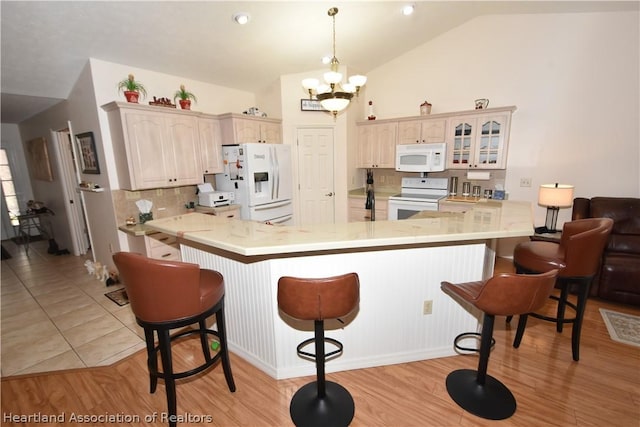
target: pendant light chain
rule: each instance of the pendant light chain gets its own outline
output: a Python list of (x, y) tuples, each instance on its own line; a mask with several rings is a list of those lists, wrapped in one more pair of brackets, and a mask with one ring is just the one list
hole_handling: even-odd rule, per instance
[[(336, 21), (335, 16), (337, 13), (337, 8), (333, 8), (329, 10), (332, 17), (333, 21), (333, 56), (332, 63), (334, 59), (335, 60), (337, 61), (336, 54)], [(333, 13), (332, 15), (331, 13), (332, 11)]]

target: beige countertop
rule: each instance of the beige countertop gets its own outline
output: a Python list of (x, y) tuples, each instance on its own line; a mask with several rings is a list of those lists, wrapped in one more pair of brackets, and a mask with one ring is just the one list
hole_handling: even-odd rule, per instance
[[(396, 195), (400, 193), (400, 188), (385, 187), (377, 188), (374, 187), (374, 191), (376, 199), (387, 199), (392, 196)], [(348, 192), (348, 197), (366, 198), (366, 191), (364, 187), (350, 190)]]
[(158, 232), (157, 230), (151, 229), (146, 226), (146, 223), (144, 224), (137, 223), (137, 224), (130, 226), (126, 225), (122, 225), (118, 227), (119, 230), (124, 232), (130, 235), (137, 236), (143, 236), (153, 234)]
[[(120, 225), (118, 229), (130, 235), (137, 236), (137, 237), (142, 236), (158, 233), (158, 231), (147, 227), (145, 222), (145, 224), (136, 223), (135, 225)], [(209, 213), (221, 213), (241, 208), (240, 205), (234, 204), (229, 205), (214, 207), (207, 207), (198, 205), (194, 208), (196, 212)]]
[(475, 203), (467, 212), (455, 214), (433, 212), (417, 214), (415, 218), (399, 221), (358, 222), (301, 226), (281, 226), (195, 213), (154, 220), (145, 224), (145, 228), (151, 228), (192, 242), (246, 256), (343, 250), (361, 250), (367, 248), (448, 243), (500, 238), (529, 236), (533, 234), (533, 217), (531, 203), (514, 201)]

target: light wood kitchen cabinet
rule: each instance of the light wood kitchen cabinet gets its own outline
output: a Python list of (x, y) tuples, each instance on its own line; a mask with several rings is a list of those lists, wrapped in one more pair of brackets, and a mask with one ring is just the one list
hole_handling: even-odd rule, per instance
[(282, 144), (282, 129), (281, 120), (264, 118), (237, 114), (225, 114), (220, 117), (223, 144), (258, 143), (263, 143)]
[(240, 205), (232, 204), (232, 205), (217, 207), (196, 206), (195, 211), (197, 212), (220, 217), (241, 219), (240, 212)]
[(438, 118), (436, 119), (410, 120), (408, 121), (399, 121), (398, 126), (398, 144), (402, 144), (441, 143), (446, 141), (446, 130), (447, 118)]
[(198, 120), (199, 139), (202, 167), (202, 173), (205, 174), (223, 173), (222, 153), (221, 144), (222, 139), (221, 134), (221, 128), (219, 119), (215, 117), (205, 116), (200, 116)]
[(449, 128), (447, 140), (447, 169), (506, 169), (510, 124), (512, 110), (508, 110), (487, 114), (487, 111), (477, 110), (476, 114), (469, 114), (451, 117), (449, 121)]
[(111, 103), (104, 107), (108, 113), (120, 187), (124, 189), (135, 190), (192, 185), (202, 181), (198, 124), (196, 117), (187, 113), (155, 111), (160, 107), (131, 106), (127, 104)]
[(511, 117), (516, 108), (515, 106), (494, 108), (443, 113), (424, 116), (405, 117), (380, 121), (366, 121), (358, 122), (358, 132), (356, 168), (395, 168), (395, 144), (447, 143), (447, 169), (506, 169)]
[(398, 122), (375, 123), (371, 123), (367, 122), (358, 124), (357, 155), (357, 168), (395, 168), (395, 148), (397, 141)]
[(181, 255), (179, 246), (176, 237), (163, 233), (159, 232), (141, 236), (128, 235), (129, 247), (129, 251), (145, 254), (146, 256), (150, 258), (166, 260), (181, 261)]
[[(365, 209), (365, 198), (359, 197), (348, 197), (348, 218), (349, 222), (367, 221), (371, 221), (370, 214), (372, 211)], [(388, 200), (376, 200), (375, 205), (375, 220), (383, 221), (388, 219)]]

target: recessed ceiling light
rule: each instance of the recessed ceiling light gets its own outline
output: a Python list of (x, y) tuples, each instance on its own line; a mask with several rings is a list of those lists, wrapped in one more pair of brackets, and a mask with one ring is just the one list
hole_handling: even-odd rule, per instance
[(402, 14), (406, 16), (407, 16), (411, 15), (414, 11), (415, 10), (415, 6), (412, 4), (410, 5), (405, 5), (402, 9)]
[(237, 22), (238, 24), (243, 25), (247, 24), (249, 22), (250, 18), (249, 14), (242, 12), (233, 15), (233, 20)]

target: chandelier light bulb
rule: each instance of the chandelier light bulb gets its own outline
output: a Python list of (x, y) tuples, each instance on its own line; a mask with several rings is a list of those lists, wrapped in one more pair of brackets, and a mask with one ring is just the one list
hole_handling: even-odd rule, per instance
[(350, 93), (355, 93), (356, 91), (356, 86), (350, 83), (343, 83), (341, 86), (344, 91)]
[(305, 89), (315, 89), (317, 88), (319, 84), (319, 80), (315, 78), (305, 78), (307, 79), (303, 79), (302, 84)]
[(357, 87), (363, 87), (367, 80), (367, 77), (363, 75), (354, 75), (348, 78), (349, 82), (350, 83)]
[(320, 84), (316, 89), (317, 94), (331, 93), (331, 88), (329, 85), (325, 84)]
[(241, 12), (233, 15), (233, 17), (234, 21), (241, 25), (244, 25), (248, 23), (250, 19), (250, 16), (246, 13)]
[(333, 71), (329, 71), (324, 74), (324, 78), (325, 82), (331, 85), (332, 84), (339, 84), (342, 79), (342, 74), (338, 72)]
[(406, 16), (413, 14), (415, 7), (412, 3), (411, 5), (407, 5), (403, 6), (402, 10), (402, 14)]

